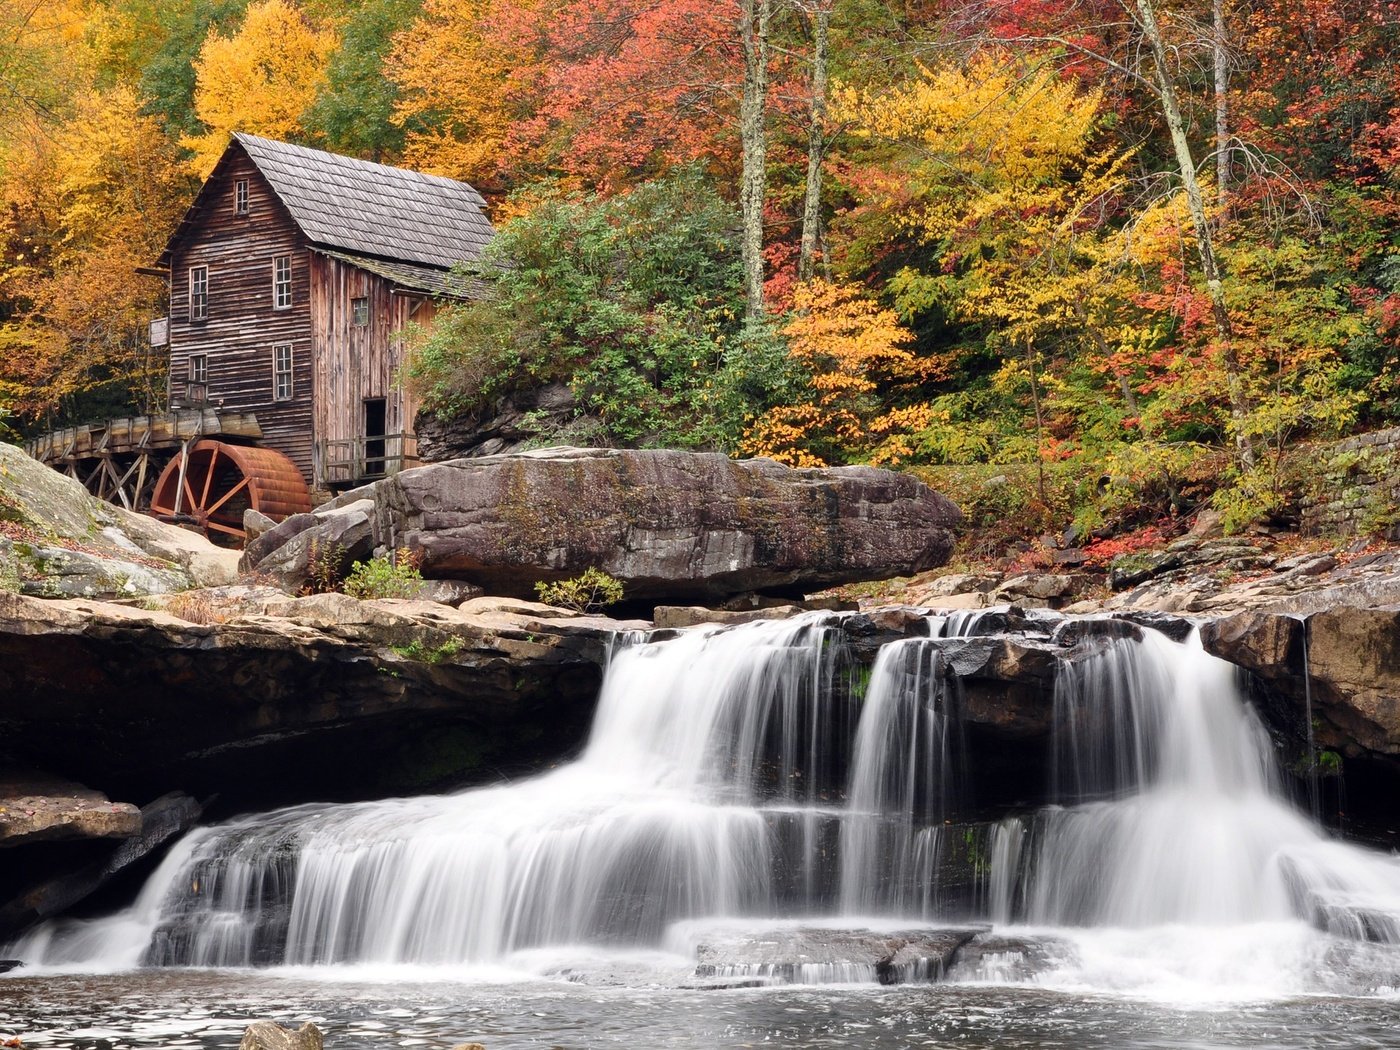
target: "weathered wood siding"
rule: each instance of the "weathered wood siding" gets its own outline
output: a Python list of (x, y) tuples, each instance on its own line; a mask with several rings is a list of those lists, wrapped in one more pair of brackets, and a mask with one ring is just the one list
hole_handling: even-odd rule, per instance
[[(312, 476), (312, 348), (310, 272), (311, 255), (303, 236), (249, 159), (236, 148), (203, 195), (202, 210), (171, 254), (171, 396), (185, 397), (191, 354), (207, 354), (207, 400), (225, 409), (254, 412), (263, 432), (263, 443), (288, 455), (309, 480)], [(288, 400), (274, 401), (274, 345), (293, 346), (293, 396)], [(205, 321), (189, 320), (189, 269), (200, 264), (208, 267), (208, 307)], [(274, 256), (292, 256), (292, 306), (286, 310), (273, 308)], [(235, 182), (249, 180), (249, 214), (235, 215)]]
[[(436, 307), (429, 301), (412, 295), (394, 294), (392, 282), (341, 260), (313, 253), (311, 259), (311, 306), (314, 433), (317, 442), (359, 440), (376, 435), (365, 434), (364, 401), (383, 397), (386, 404), (386, 434), (411, 433), (415, 408), (401, 388), (399, 372), (403, 362), (404, 329), (409, 320), (426, 324)], [(356, 325), (352, 302), (359, 298), (368, 299), (368, 324)], [(411, 442), (407, 452), (416, 452)]]

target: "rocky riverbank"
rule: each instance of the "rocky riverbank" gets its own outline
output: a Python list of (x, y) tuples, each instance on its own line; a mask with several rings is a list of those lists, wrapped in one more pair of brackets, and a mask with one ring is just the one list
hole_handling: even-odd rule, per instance
[[(797, 594), (843, 579), (914, 569), (945, 557), (955, 511), (923, 487), (902, 488), (881, 471), (797, 472), (758, 463), (719, 475), (711, 457), (568, 451), (467, 466), (444, 464), (379, 483), (266, 533), (245, 558), (258, 575), (234, 584), (230, 556), (183, 532), (95, 503), (74, 483), (27, 461), (5, 462), (1, 556), (11, 558), (10, 585), (0, 587), (0, 764), (72, 782), (58, 790), (0, 784), (0, 844), (28, 857), (0, 886), (0, 931), (70, 906), (149, 854), (203, 812), (219, 815), (311, 800), (348, 800), (444, 790), (517, 776), (565, 759), (583, 745), (610, 649), (629, 632), (651, 631), (655, 640), (692, 625), (798, 614), (810, 603), (775, 604), (755, 591)], [(1349, 810), (1387, 821), (1400, 774), (1400, 592), (1400, 557), (1388, 549), (1298, 550), (1272, 538), (1226, 539), (1205, 526), (1158, 549), (1116, 558), (1108, 571), (944, 571), (863, 588), (862, 610), (828, 615), (848, 655), (843, 686), (857, 690), (881, 644), (926, 634), (936, 610), (986, 611), (975, 633), (945, 641), (939, 671), (958, 692), (972, 791), (987, 816), (1044, 800), (1057, 679), (1064, 666), (1149, 627), (1181, 639), (1199, 619), (1206, 648), (1250, 672), (1251, 688), (1289, 771), (1304, 786), (1346, 778)], [(627, 586), (686, 602), (709, 594), (729, 597), (728, 610), (634, 602), (639, 619), (585, 616), (519, 599), (472, 596), (515, 572), (515, 591), (583, 562), (612, 542)], [(323, 542), (362, 556), (405, 542), (427, 552), (431, 600), (357, 600), (338, 593), (303, 595), (309, 550)], [(491, 515), (443, 511), (475, 486), (495, 493), (513, 477), (551, 509), (572, 541), (551, 554), (528, 550), (508, 500)], [(607, 516), (623, 477), (651, 477), (651, 508)], [(490, 571), (462, 562), (464, 549), (508, 554)], [(759, 527), (774, 514), (791, 526), (768, 535)], [(693, 465), (692, 483), (665, 494)], [(536, 521), (532, 544), (554, 534)], [(44, 549), (69, 552), (57, 561), (35, 554)], [(1057, 611), (1096, 615), (1066, 621)]]

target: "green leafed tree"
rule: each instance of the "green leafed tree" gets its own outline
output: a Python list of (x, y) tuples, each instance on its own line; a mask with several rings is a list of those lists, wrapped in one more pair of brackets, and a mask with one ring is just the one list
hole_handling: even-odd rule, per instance
[(324, 85), (306, 120), (309, 129), (321, 136), (330, 150), (382, 161), (391, 161), (402, 153), (407, 126), (392, 119), (400, 93), (397, 82), (385, 75), (384, 62), (392, 50), (394, 34), (402, 32), (422, 14), (422, 0), (368, 0), (362, 3), (344, 3), (345, 12), (330, 19), (340, 29), (341, 47), (330, 57)]
[(601, 439), (620, 444), (728, 447), (749, 419), (790, 381), (788, 363), (775, 338), (744, 324), (745, 286), (740, 258), (738, 215), (697, 172), (685, 170), (614, 199), (558, 196), (503, 227), (489, 252), (487, 277), (494, 291), (486, 300), (449, 309), (414, 353), (408, 375), (429, 410), (443, 417), (482, 411), (518, 389), (565, 382), (572, 389), (579, 414), (597, 421)]

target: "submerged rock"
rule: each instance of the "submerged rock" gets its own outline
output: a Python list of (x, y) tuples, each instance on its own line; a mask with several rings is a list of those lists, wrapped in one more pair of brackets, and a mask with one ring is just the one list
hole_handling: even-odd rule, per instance
[(1061, 968), (1075, 956), (1074, 947), (1064, 939), (1051, 936), (1007, 935), (990, 931), (978, 934), (959, 948), (947, 975), (948, 982), (991, 982), (1001, 984), (1020, 984), (1033, 980), (1041, 974)]
[(824, 927), (780, 927), (752, 932), (724, 928), (705, 935), (696, 950), (696, 977), (726, 981), (760, 979), (783, 983), (819, 983), (877, 981), (883, 985), (940, 980), (960, 948), (986, 927), (905, 930), (835, 929)]
[(672, 451), (557, 448), (516, 454), (452, 461), (413, 469), (347, 493), (294, 526), (291, 520), (261, 536), (245, 553), (244, 568), (261, 573), (265, 566), (292, 590), (299, 586), (308, 532), (331, 528), (330, 519), (372, 501), (372, 544), (384, 550), (406, 545), (420, 553), (425, 576), (466, 580), (494, 594), (533, 598), (535, 583), (561, 581), (594, 566), (621, 580), (628, 601), (709, 602), (755, 591), (796, 597), (839, 584), (911, 574), (942, 564), (953, 548), (952, 528), (962, 517), (952, 503), (911, 476), (864, 466), (798, 470), (767, 460), (733, 461), (721, 455)]
[(295, 1031), (271, 1021), (260, 1021), (252, 1024), (245, 1031), (239, 1044), (239, 1050), (323, 1050), (323, 1038), (321, 1030), (312, 1022), (305, 1022)]

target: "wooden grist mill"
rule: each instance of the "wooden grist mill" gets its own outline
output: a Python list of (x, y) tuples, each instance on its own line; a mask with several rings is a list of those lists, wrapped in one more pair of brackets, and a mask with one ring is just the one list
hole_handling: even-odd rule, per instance
[(277, 522), (324, 497), (413, 466), (418, 462), (414, 399), (400, 382), (407, 338), (450, 302), (479, 298), (485, 291), (474, 270), (494, 233), (481, 194), (465, 183), (236, 133), (156, 263), (140, 272), (167, 282), (169, 314), (151, 323), (150, 346), (168, 349), (168, 412), (63, 429), (30, 442), (31, 455), (80, 480), (97, 497), (203, 532), (216, 543), (239, 546), (246, 537), (244, 514), (252, 509)]

